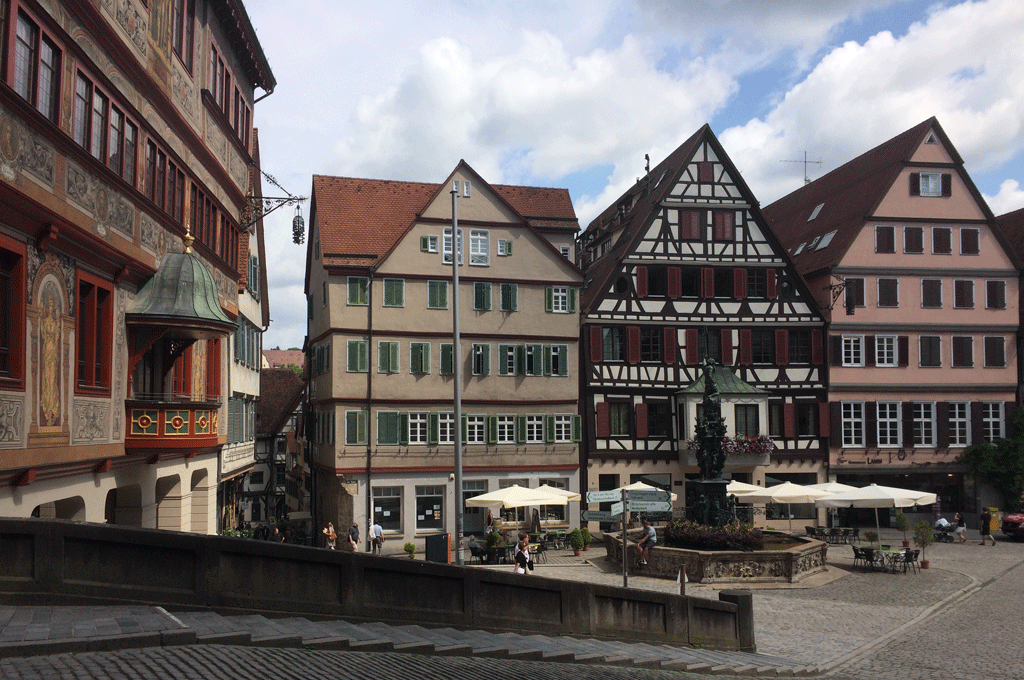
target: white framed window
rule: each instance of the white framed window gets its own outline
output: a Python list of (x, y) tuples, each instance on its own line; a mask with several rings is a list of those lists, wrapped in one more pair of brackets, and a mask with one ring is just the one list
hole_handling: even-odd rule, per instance
[(844, 335), (842, 338), (842, 366), (864, 366), (864, 354), (863, 350), (864, 344), (864, 337)]
[(440, 252), (439, 251), (438, 235), (430, 235), (425, 238), (427, 238), (427, 252), (434, 253)]
[(499, 354), (498, 358), (499, 364), (499, 375), (517, 375), (517, 345), (505, 345), (503, 344), (499, 346)]
[[(450, 227), (443, 230), (443, 262), (450, 265), (452, 261), (452, 232)], [(463, 230), (459, 228), (458, 233), (458, 247), (459, 255), (458, 264), (463, 264), (464, 253), (463, 242), (464, 237)]]
[(347, 340), (347, 372), (368, 372), (368, 340)]
[(428, 309), (448, 309), (448, 291), (449, 283), (446, 281), (428, 281)]
[(426, 412), (410, 412), (408, 415), (409, 429), (409, 444), (428, 444), (428, 419), (429, 414)]
[(384, 278), (384, 287), (383, 306), (388, 307), (404, 307), (404, 287), (405, 281), (401, 279)]
[(416, 500), (416, 530), (444, 529), (444, 508), (446, 489), (442, 484), (435, 486), (415, 486)]
[(347, 277), (347, 295), (348, 305), (368, 305), (368, 278), (364, 277)]
[(438, 444), (450, 444), (454, 442), (455, 424), (454, 412), (443, 412), (438, 414)]
[(470, 233), (470, 266), (489, 266), (489, 231), (473, 229)]
[(399, 370), (399, 342), (395, 341), (379, 341), (378, 346), (378, 372), (383, 373), (397, 373)]
[(543, 364), (543, 345), (530, 344), (525, 346), (523, 368), (524, 374), (530, 376), (540, 376), (544, 375)]
[(512, 242), (508, 240), (498, 239), (497, 242), (497, 256), (510, 256), (512, 253)]
[(876, 402), (877, 414), (877, 438), (879, 447), (900, 447), (902, 441), (901, 434), (902, 428), (901, 418), (902, 406), (901, 402)]
[(948, 402), (948, 409), (949, 431), (949, 443), (951, 447), (967, 447), (970, 443), (970, 406), (969, 402)]
[[(548, 521), (566, 522), (566, 516), (567, 506), (559, 505), (549, 505), (547, 506), (541, 506), (541, 516)], [(568, 489), (568, 484), (566, 479), (542, 479), (540, 481), (541, 485), (546, 485), (555, 488), (566, 490)]]
[(878, 367), (894, 367), (898, 366), (898, 341), (897, 336), (889, 336), (881, 335), (875, 337), (875, 365)]
[(554, 417), (554, 442), (573, 442), (573, 416), (570, 414), (556, 414)]
[(544, 441), (544, 416), (539, 414), (531, 414), (526, 416), (526, 443), (540, 443)]
[(380, 524), (384, 531), (402, 532), (402, 526), (401, 516), (402, 510), (402, 487), (373, 487), (374, 521)]
[(564, 245), (559, 248), (561, 255), (567, 259), (571, 259), (571, 246)]
[(552, 287), (552, 311), (558, 313), (568, 313), (568, 288), (564, 287)]
[(918, 447), (934, 447), (936, 440), (935, 415), (935, 402), (912, 402), (913, 432), (913, 446)]
[(984, 402), (981, 404), (982, 414), (982, 437), (987, 441), (992, 441), (1004, 437), (1004, 424), (1003, 402)]
[(933, 172), (922, 172), (920, 175), (920, 195), (924, 197), (942, 197), (942, 174)]
[(545, 347), (546, 356), (545, 375), (558, 376), (568, 376), (568, 345), (552, 345)]
[(516, 419), (515, 415), (496, 415), (497, 429), (497, 443), (502, 444), (514, 444), (516, 441), (515, 431)]
[(367, 444), (367, 411), (345, 411), (346, 423), (346, 431), (345, 438), (346, 444), (350, 445)]
[(489, 375), (489, 358), (490, 344), (472, 344), (472, 375)]
[(485, 415), (466, 415), (466, 431), (465, 443), (470, 444), (480, 444), (485, 443)]
[(864, 402), (841, 402), (842, 426), (842, 445), (845, 447), (862, 447), (865, 445), (864, 438)]

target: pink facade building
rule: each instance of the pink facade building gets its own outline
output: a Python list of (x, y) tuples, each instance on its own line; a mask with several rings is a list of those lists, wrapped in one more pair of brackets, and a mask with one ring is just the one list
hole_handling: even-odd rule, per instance
[(1019, 265), (957, 152), (936, 119), (932, 117), (765, 208), (763, 212), (828, 317), (829, 392), (831, 432), (829, 458), (830, 478), (860, 486), (872, 482), (937, 492), (942, 513), (973, 512), (998, 500), (976, 485), (956, 459), (967, 445), (1006, 436), (1017, 402), (1017, 332), (1019, 321)]

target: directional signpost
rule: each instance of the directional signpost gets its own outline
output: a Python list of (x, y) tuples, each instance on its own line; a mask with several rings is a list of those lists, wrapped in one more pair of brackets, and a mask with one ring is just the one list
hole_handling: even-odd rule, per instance
[(586, 510), (581, 512), (581, 521), (610, 522), (621, 521), (622, 531), (623, 569), (623, 585), (628, 588), (628, 565), (626, 535), (626, 512), (672, 512), (671, 494), (667, 490), (653, 489), (645, 489), (590, 491), (586, 493), (585, 499), (586, 503), (613, 503), (609, 511), (596, 511)]
[(588, 522), (613, 522), (619, 520), (619, 515), (608, 511), (591, 511), (587, 510), (581, 512), (581, 521)]
[(586, 502), (589, 503), (614, 502), (622, 499), (620, 490), (609, 490), (607, 491), (591, 491), (586, 493)]
[(643, 512), (669, 512), (673, 509), (670, 501), (655, 501), (633, 500), (631, 497), (628, 503), (628, 510), (632, 512), (634, 511)]

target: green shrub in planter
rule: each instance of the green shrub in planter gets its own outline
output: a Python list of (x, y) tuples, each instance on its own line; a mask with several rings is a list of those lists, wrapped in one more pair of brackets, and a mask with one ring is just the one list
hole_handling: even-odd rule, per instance
[(583, 550), (584, 542), (582, 533), (579, 528), (574, 528), (569, 536), (569, 540), (570, 544), (574, 550)]
[(934, 531), (933, 526), (927, 521), (923, 520), (914, 525), (914, 541), (916, 546), (920, 548), (922, 552), (921, 557), (921, 562), (926, 562), (925, 549), (934, 543)]
[(486, 542), (486, 548), (492, 548), (504, 542), (501, 535), (498, 531), (492, 531), (487, 535)]
[(908, 545), (907, 533), (910, 529), (910, 522), (908, 517), (901, 511), (897, 511), (895, 515), (894, 527), (903, 534), (903, 542)]
[(867, 540), (869, 544), (873, 545), (877, 545), (879, 540), (879, 536), (878, 532), (872, 531), (866, 531), (864, 534), (865, 540)]
[(406, 542), (404, 545), (404, 550), (409, 556), (411, 558), (414, 556), (416, 549), (415, 543), (411, 542)]
[(584, 546), (588, 545), (592, 542), (593, 538), (587, 527), (582, 527), (580, 530), (582, 535)]

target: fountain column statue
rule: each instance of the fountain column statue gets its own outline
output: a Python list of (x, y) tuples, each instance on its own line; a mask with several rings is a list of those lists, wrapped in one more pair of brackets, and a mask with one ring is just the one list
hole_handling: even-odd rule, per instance
[(698, 443), (697, 460), (700, 471), (700, 476), (696, 483), (698, 496), (697, 511), (697, 521), (707, 526), (721, 526), (729, 522), (733, 513), (726, 498), (727, 480), (722, 478), (726, 457), (723, 445), (726, 429), (721, 410), (721, 399), (715, 374), (718, 364), (714, 359), (706, 358), (702, 362), (704, 377), (704, 389), (701, 414), (696, 422), (696, 435)]

